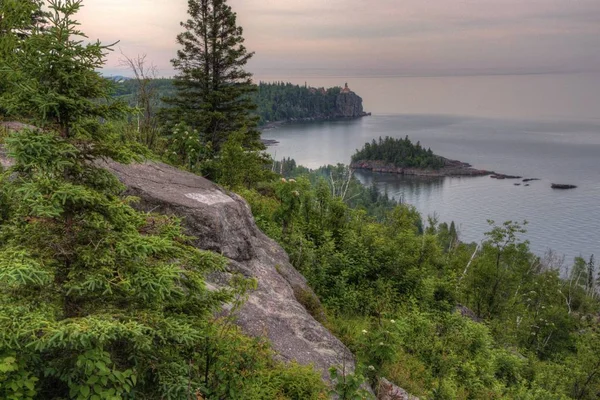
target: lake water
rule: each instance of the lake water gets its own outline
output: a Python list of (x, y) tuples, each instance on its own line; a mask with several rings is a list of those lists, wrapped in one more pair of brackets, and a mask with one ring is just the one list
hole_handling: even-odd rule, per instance
[[(314, 169), (325, 164), (348, 163), (352, 154), (366, 142), (381, 136), (409, 137), (445, 157), (471, 163), (473, 167), (542, 180), (530, 182), (530, 186), (514, 186), (518, 181), (492, 179), (488, 177), (431, 179), (412, 179), (391, 175), (357, 171), (356, 176), (368, 186), (373, 182), (383, 191), (416, 207), (424, 216), (436, 214), (440, 221), (456, 221), (463, 241), (480, 241), (488, 228), (487, 219), (502, 222), (506, 220), (528, 221), (526, 238), (531, 242), (532, 250), (541, 255), (549, 248), (566, 255), (568, 260), (578, 255), (600, 254), (600, 74), (576, 74), (572, 75), (547, 75), (414, 78), (410, 77), (362, 78), (327, 77), (309, 79), (311, 86), (341, 85), (346, 81), (364, 100), (365, 110), (374, 112), (373, 116), (357, 120), (282, 126), (263, 133), (263, 138), (279, 140), (280, 144), (268, 150), (276, 158), (291, 157), (301, 164)], [(566, 183), (578, 185), (574, 190), (553, 190), (550, 183)], [(272, 80), (302, 81), (281, 77)]]

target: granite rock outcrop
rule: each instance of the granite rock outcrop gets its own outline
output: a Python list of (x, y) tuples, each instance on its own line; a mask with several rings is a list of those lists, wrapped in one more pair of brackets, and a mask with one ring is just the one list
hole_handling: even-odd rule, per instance
[[(269, 238), (256, 226), (249, 205), (240, 197), (201, 177), (161, 163), (149, 161), (137, 164), (123, 165), (107, 160), (98, 164), (116, 175), (127, 188), (127, 195), (137, 196), (141, 201), (135, 206), (142, 210), (180, 217), (188, 234), (196, 238), (194, 243), (198, 248), (219, 253), (228, 259), (228, 272), (215, 274), (208, 277), (209, 286), (217, 288), (227, 284), (231, 274), (237, 273), (257, 279), (257, 289), (251, 292), (247, 301), (237, 315), (237, 323), (247, 335), (268, 337), (279, 359), (307, 365), (312, 364), (327, 380), (329, 367), (345, 365), (346, 370), (351, 372), (354, 368), (354, 357), (347, 347), (313, 317), (295, 297), (295, 293), (314, 296), (304, 277), (290, 264), (287, 254), (278, 244)], [(5, 168), (10, 166), (12, 160), (0, 150), (0, 164)], [(11, 126), (10, 129), (19, 129), (23, 126)]]

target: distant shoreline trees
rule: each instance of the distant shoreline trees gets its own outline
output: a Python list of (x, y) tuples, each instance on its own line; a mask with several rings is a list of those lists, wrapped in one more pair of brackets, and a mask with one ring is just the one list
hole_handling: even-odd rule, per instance
[(309, 118), (320, 119), (325, 119), (334, 116), (336, 112), (336, 99), (340, 92), (341, 87), (323, 88), (320, 89), (283, 82), (276, 82), (272, 83), (260, 82), (257, 91), (254, 95), (254, 99), (258, 107), (257, 112), (260, 118), (260, 124), (266, 124), (270, 122), (287, 121), (295, 119), (305, 119)]
[[(249, 94), (250, 98), (256, 106), (251, 112), (252, 115), (259, 118), (258, 125), (263, 126), (273, 122), (281, 122), (295, 120), (324, 120), (336, 116), (336, 100), (342, 88), (336, 86), (329, 88), (315, 88), (284, 82), (259, 82), (254, 91)], [(169, 107), (166, 103), (176, 95), (175, 79), (159, 78), (150, 80), (152, 87), (156, 88), (158, 97), (163, 98), (152, 105), (154, 109)], [(127, 101), (132, 105), (136, 104), (135, 100), (138, 86), (136, 79), (129, 79), (115, 84), (115, 95)]]

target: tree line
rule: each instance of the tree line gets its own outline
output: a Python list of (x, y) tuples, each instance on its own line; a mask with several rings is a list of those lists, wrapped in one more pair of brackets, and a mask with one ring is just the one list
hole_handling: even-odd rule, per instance
[(384, 195), (370, 197), (371, 189), (360, 186), (343, 165), (325, 167), (313, 172), (296, 166), (292, 159), (278, 166), (288, 176), (258, 189), (240, 191), (250, 203), (261, 229), (282, 244), (294, 265), (308, 280), (319, 299), (301, 293), (299, 297), (316, 318), (320, 318), (357, 356), (362, 377), (377, 387), (379, 377), (385, 377), (418, 397), (438, 399), (595, 399), (600, 388), (600, 326), (596, 317), (600, 307), (598, 299), (600, 284), (594, 259), (577, 258), (572, 265), (552, 252), (539, 257), (530, 251), (528, 242), (522, 239), (527, 223), (511, 221), (500, 223), (489, 221), (489, 230), (480, 243), (465, 243), (460, 240), (460, 231), (454, 222), (440, 222), (435, 217), (423, 218), (412, 206), (391, 201)]
[[(323, 88), (315, 88), (282, 82), (269, 83), (260, 81), (255, 87), (255, 91), (248, 95), (257, 108), (251, 112), (259, 118), (259, 125), (264, 125), (273, 122), (300, 120), (320, 120), (333, 118), (336, 114), (336, 99), (340, 92), (341, 87)], [(175, 93), (174, 80), (162, 78), (151, 78), (147, 83), (156, 91), (152, 99), (154, 112), (169, 105), (162, 99), (171, 97)], [(137, 79), (127, 79), (115, 83), (114, 96), (123, 100), (134, 106), (139, 104), (139, 97), (141, 82)]]
[(313, 88), (306, 85), (302, 86), (289, 83), (279, 82), (272, 83), (260, 82), (257, 89), (254, 99), (258, 107), (257, 111), (262, 124), (277, 121), (284, 121), (310, 119), (326, 119), (334, 117), (336, 113), (336, 98), (340, 93), (341, 87), (323, 88)]

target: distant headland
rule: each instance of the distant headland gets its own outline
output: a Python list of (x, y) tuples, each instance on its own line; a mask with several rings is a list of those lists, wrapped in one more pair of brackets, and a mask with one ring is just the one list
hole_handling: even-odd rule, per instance
[[(261, 82), (255, 86), (256, 90), (250, 95), (257, 107), (253, 112), (259, 119), (259, 126), (261, 130), (287, 123), (322, 121), (360, 118), (372, 114), (363, 110), (363, 99), (348, 87), (348, 82), (343, 87), (337, 86), (330, 88), (318, 87), (312, 87), (307, 84), (297, 85), (286, 82)], [(120, 76), (108, 77), (114, 84), (114, 96), (133, 106), (137, 106), (135, 95), (137, 88), (137, 80)], [(152, 79), (151, 84), (156, 96), (154, 107), (159, 108), (166, 107), (161, 99), (171, 96), (175, 92), (174, 79)]]
[(260, 125), (264, 129), (287, 123), (321, 121), (359, 118), (371, 115), (363, 110), (363, 99), (350, 89), (347, 82), (343, 87), (323, 88), (311, 87), (306, 84), (302, 86), (281, 82), (270, 83), (260, 82), (255, 98), (258, 107), (257, 112), (260, 118)]

